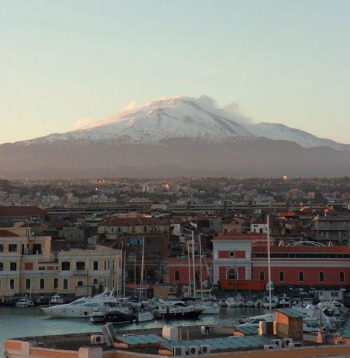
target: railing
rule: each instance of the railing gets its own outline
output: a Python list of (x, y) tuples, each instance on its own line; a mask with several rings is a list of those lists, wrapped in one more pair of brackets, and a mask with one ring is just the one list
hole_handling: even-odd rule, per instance
[(88, 271), (86, 270), (74, 270), (73, 273), (74, 276), (86, 276)]

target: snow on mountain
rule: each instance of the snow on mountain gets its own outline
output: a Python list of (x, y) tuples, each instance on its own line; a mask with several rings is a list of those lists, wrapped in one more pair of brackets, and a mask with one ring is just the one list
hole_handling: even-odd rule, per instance
[[(185, 97), (165, 98), (153, 101), (145, 105), (130, 110), (126, 110), (111, 116), (93, 125), (88, 126), (82, 129), (62, 134), (54, 134), (33, 140), (36, 142), (53, 142), (58, 140), (101, 141), (121, 140), (125, 142), (138, 143), (158, 143), (165, 139), (181, 137), (189, 137), (209, 141), (221, 141), (234, 138), (240, 138), (251, 137), (252, 135), (246, 128), (233, 119), (239, 114), (232, 114), (228, 115), (225, 111), (217, 107), (214, 101), (210, 97), (203, 96), (198, 98)], [(33, 143), (33, 141), (27, 141), (27, 143)], [(238, 118), (240, 122), (243, 118)]]
[(59, 142), (78, 143), (100, 142), (117, 143), (158, 144), (168, 139), (174, 138), (187, 137), (208, 142), (220, 142), (240, 140), (251, 138), (266, 138), (276, 140), (285, 140), (294, 142), (305, 148), (325, 146), (338, 150), (350, 149), (350, 145), (341, 144), (327, 139), (322, 139), (301, 130), (290, 128), (281, 124), (264, 123), (252, 124), (233, 107), (219, 108), (213, 99), (204, 95), (198, 98), (181, 96), (172, 98), (162, 98), (140, 106), (127, 109), (98, 122), (81, 129), (59, 134), (55, 133), (47, 136), (22, 142), (27, 145)]
[(317, 137), (311, 134), (301, 130), (293, 128), (288, 127), (282, 124), (270, 123), (258, 123), (260, 124), (249, 125), (247, 128), (251, 133), (259, 137), (264, 137), (269, 139), (278, 140), (285, 140), (289, 141), (294, 142), (305, 148), (320, 147), (324, 146), (329, 147), (336, 150), (350, 150), (350, 145), (338, 143), (334, 141), (327, 139)]

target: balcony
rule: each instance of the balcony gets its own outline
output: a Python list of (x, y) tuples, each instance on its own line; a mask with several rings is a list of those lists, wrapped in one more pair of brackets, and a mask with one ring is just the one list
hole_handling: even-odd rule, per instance
[(73, 276), (87, 276), (88, 272), (88, 270), (74, 270), (73, 272)]

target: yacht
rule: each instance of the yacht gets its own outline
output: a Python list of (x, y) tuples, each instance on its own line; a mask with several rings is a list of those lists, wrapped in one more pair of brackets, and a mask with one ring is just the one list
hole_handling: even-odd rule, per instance
[(16, 307), (21, 308), (27, 308), (35, 305), (34, 304), (30, 299), (23, 297), (25, 298), (21, 298), (15, 305)]
[(52, 296), (49, 303), (52, 305), (59, 304), (63, 304), (64, 302), (63, 298), (58, 294), (56, 292), (56, 294)]
[(173, 302), (169, 301), (164, 301), (158, 305), (158, 307), (155, 312), (156, 318), (162, 318), (167, 319), (172, 318), (185, 319), (198, 318), (200, 314), (201, 314), (203, 310), (202, 308), (198, 308), (192, 305), (188, 305), (182, 301), (177, 301)]
[(41, 310), (46, 314), (50, 316), (57, 317), (66, 317), (75, 318), (86, 317), (97, 307), (103, 305), (103, 303), (109, 301), (113, 301), (113, 291), (106, 290), (102, 293), (91, 297), (86, 297), (80, 298), (70, 303), (65, 304), (61, 304), (45, 307), (41, 307)]
[(262, 321), (266, 321), (266, 322), (275, 320), (275, 314), (273, 313), (267, 313), (267, 314), (249, 317), (244, 320), (241, 319), (240, 321), (241, 323), (235, 327), (259, 327), (259, 322)]

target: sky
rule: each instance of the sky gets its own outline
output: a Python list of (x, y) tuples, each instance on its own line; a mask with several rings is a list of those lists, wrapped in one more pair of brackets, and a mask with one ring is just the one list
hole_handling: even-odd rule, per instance
[(0, 143), (12, 142), (35, 138), (52, 133), (63, 133), (104, 118), (136, 104), (143, 104), (162, 97), (187, 96), (197, 97), (204, 95), (214, 98), (219, 106), (235, 104), (243, 115), (256, 123), (263, 122), (278, 123), (343, 143), (350, 143), (350, 1), (345, 0), (81, 0), (0, 0)]

